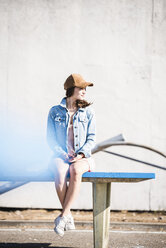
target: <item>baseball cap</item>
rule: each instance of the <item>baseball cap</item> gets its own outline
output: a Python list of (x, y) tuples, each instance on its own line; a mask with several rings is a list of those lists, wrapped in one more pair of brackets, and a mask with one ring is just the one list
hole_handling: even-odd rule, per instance
[(84, 88), (88, 86), (93, 86), (93, 83), (85, 81), (81, 75), (79, 74), (71, 74), (66, 80), (64, 84), (64, 89), (66, 90), (70, 88), (75, 87)]

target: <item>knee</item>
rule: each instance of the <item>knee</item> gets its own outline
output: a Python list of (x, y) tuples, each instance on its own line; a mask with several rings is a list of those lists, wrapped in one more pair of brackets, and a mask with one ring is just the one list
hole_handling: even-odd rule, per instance
[(63, 190), (65, 186), (66, 188), (67, 182), (66, 178), (60, 177), (59, 178), (55, 178), (55, 186), (56, 190), (60, 191), (64, 191)]
[(55, 173), (55, 180), (56, 184), (62, 185), (67, 181), (67, 177), (68, 173), (66, 170), (60, 169), (62, 170), (56, 170)]
[(70, 177), (71, 177), (75, 180), (77, 180), (81, 178), (82, 174), (80, 170), (78, 170), (80, 169), (76, 167), (78, 166), (71, 165), (70, 168)]
[(68, 171), (68, 167), (64, 166), (58, 166), (60, 167), (55, 166), (54, 173), (55, 183), (56, 187), (61, 188), (63, 188), (67, 181)]

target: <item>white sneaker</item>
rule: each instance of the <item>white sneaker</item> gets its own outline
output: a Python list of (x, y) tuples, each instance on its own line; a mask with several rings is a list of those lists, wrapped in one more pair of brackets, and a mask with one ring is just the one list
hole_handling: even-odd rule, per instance
[(55, 226), (54, 231), (59, 235), (62, 237), (64, 234), (65, 227), (67, 223), (68, 219), (66, 216), (60, 217), (59, 215), (55, 220), (55, 222), (54, 220)]
[(67, 217), (67, 222), (65, 227), (65, 231), (71, 230), (75, 230), (75, 227), (74, 220), (72, 216), (73, 215), (69, 215), (65, 217)]

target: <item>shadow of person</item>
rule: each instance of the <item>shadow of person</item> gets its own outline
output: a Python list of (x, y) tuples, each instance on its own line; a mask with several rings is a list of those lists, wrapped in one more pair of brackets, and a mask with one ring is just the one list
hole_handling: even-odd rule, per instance
[(66, 247), (62, 246), (64, 247), (60, 246), (51, 246), (50, 247), (51, 243), (7, 243), (5, 242), (1, 243), (0, 241), (0, 248), (75, 248), (73, 247), (68, 247), (64, 246)]

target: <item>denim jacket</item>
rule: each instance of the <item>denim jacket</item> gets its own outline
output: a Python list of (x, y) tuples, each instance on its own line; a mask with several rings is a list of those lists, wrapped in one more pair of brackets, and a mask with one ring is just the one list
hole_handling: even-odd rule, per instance
[[(60, 105), (54, 106), (50, 109), (48, 117), (47, 130), (47, 139), (49, 147), (53, 150), (55, 156), (59, 157), (63, 154), (68, 152), (68, 133), (69, 115), (68, 111), (66, 107), (66, 98), (63, 98)], [(95, 146), (96, 127), (95, 122), (95, 117), (93, 109), (89, 106), (85, 108), (79, 108), (73, 117), (73, 122), (74, 144), (74, 149), (76, 154), (83, 153), (86, 157), (90, 157), (92, 148)]]

